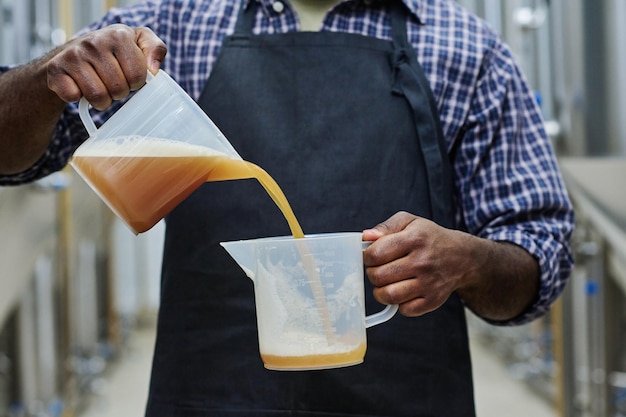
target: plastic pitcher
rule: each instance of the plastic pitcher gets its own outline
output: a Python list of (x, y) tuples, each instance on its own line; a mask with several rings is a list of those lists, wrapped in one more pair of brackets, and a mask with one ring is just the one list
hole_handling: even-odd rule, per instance
[(262, 360), (266, 368), (276, 370), (310, 370), (343, 367), (362, 363), (366, 352), (366, 328), (382, 323), (392, 318), (398, 309), (397, 305), (388, 306), (380, 312), (369, 316), (365, 315), (364, 279), (362, 253), (364, 245), (358, 232), (309, 235), (299, 240), (289, 236), (227, 242), (220, 243), (254, 282), (259, 347)]
[(79, 115), (90, 136), (76, 151), (71, 160), (71, 164), (78, 173), (136, 235), (152, 227), (205, 181), (211, 181), (211, 175), (219, 170), (214, 169), (224, 160), (242, 160), (234, 148), (204, 112), (168, 74), (160, 70), (156, 76), (148, 73), (146, 84), (113, 114), (100, 128), (96, 127), (89, 113), (89, 103), (83, 98), (79, 103)]

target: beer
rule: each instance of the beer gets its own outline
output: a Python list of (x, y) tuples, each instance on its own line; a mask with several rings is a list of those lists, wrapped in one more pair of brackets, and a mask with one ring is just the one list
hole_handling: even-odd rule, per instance
[[(149, 230), (204, 182), (256, 178), (279, 208), (287, 221), (294, 238), (303, 238), (304, 234), (282, 190), (267, 172), (253, 163), (233, 158), (209, 148), (178, 141), (137, 136), (130, 136), (87, 142), (73, 154), (72, 165), (108, 205), (127, 225), (136, 235)], [(354, 350), (323, 352), (319, 354), (298, 354), (294, 356), (262, 355), (264, 362), (268, 368), (285, 369), (296, 367), (332, 367), (348, 363), (353, 364), (362, 362), (365, 351), (365, 344), (356, 348), (352, 345), (347, 348)], [(298, 246), (307, 273), (328, 344), (335, 345), (335, 339), (319, 274), (305, 244)]]
[(364, 343), (357, 346), (355, 349), (343, 352), (323, 353), (307, 355), (277, 355), (260, 353), (265, 367), (269, 369), (278, 370), (318, 369), (333, 368), (338, 367), (355, 365), (363, 362), (364, 357), (366, 350), (366, 344)]
[(286, 198), (277, 183), (261, 168), (249, 162), (232, 158), (205, 147), (172, 140), (131, 136), (97, 141), (82, 145), (73, 156), (72, 165), (118, 216), (122, 219), (135, 234), (145, 232), (151, 228), (204, 182), (254, 178), (258, 180), (278, 206), (287, 220), (294, 237), (304, 237), (303, 232)]

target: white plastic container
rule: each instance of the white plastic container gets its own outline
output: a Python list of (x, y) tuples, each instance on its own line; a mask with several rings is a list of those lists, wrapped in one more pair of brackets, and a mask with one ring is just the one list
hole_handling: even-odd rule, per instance
[(75, 152), (70, 164), (100, 197), (135, 234), (149, 230), (206, 180), (216, 165), (226, 159), (243, 161), (221, 132), (203, 111), (172, 78), (161, 70), (156, 76), (148, 75), (146, 84), (139, 90), (98, 129), (89, 115), (89, 104), (83, 97), (79, 104), (79, 114), (90, 136)]
[(398, 310), (398, 305), (387, 306), (383, 311), (366, 317), (365, 312), (363, 263), (362, 258), (363, 244), (360, 232), (347, 232), (312, 235), (297, 240), (290, 236), (227, 242), (220, 243), (254, 282), (259, 344), (261, 356), (266, 368), (276, 370), (307, 370), (343, 367), (362, 363), (366, 352), (366, 328), (385, 322), (392, 318)]

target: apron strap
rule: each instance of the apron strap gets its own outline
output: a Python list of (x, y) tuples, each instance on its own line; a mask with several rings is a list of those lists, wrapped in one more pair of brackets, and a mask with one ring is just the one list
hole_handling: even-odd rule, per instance
[(242, 35), (246, 36), (250, 35), (253, 27), (256, 15), (257, 7), (257, 0), (242, 0), (241, 3), (236, 25), (235, 30), (236, 35)]
[(417, 56), (413, 48), (408, 41), (406, 26), (406, 6), (400, 1), (393, 1), (391, 7), (391, 13), (392, 34), (394, 49), (392, 66), (394, 71), (393, 78), (392, 93), (404, 96), (407, 100), (413, 112), (417, 135), (420, 142), (426, 166), (431, 198), (432, 219), (439, 224), (446, 227), (453, 227), (449, 219), (453, 219), (452, 176), (449, 163), (443, 163), (447, 157), (444, 135), (440, 122), (437, 116), (439, 114), (433, 94), (429, 86), (429, 82), (417, 60)]

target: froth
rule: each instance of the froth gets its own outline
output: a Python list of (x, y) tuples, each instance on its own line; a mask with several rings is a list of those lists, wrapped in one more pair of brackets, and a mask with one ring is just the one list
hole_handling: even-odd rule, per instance
[(327, 338), (324, 334), (306, 332), (305, 330), (299, 331), (285, 331), (278, 337), (262, 337), (260, 341), (260, 348), (261, 354), (280, 356), (294, 356), (299, 357), (313, 355), (337, 355), (349, 353), (357, 349), (362, 341), (359, 335), (354, 335), (344, 336), (348, 340), (329, 342)]
[(83, 157), (150, 157), (170, 157), (193, 156), (219, 156), (224, 154), (212, 149), (206, 147), (168, 139), (156, 138), (140, 136), (125, 136), (93, 141), (84, 144), (75, 152), (74, 156)]

